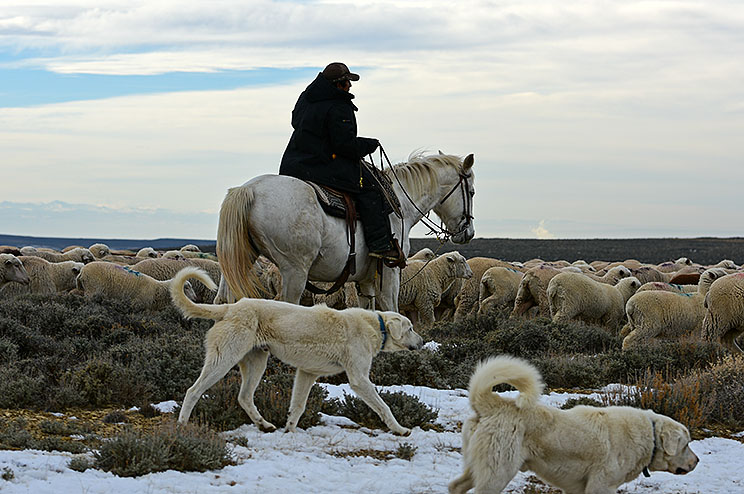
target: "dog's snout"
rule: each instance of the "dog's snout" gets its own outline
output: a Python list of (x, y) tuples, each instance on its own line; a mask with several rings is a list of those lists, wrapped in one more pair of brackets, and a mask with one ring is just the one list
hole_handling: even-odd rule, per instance
[(683, 475), (688, 473), (688, 471), (682, 468), (677, 468), (677, 471), (676, 469), (675, 474), (679, 475)]

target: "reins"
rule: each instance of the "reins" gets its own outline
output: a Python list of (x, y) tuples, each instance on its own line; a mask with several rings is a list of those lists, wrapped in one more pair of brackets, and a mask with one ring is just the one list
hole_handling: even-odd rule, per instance
[[(415, 209), (421, 216), (420, 221), (431, 231), (426, 234), (434, 234), (442, 245), (445, 243), (453, 236), (465, 230), (469, 225), (473, 218), (472, 211), (472, 198), (469, 193), (469, 185), (468, 180), (472, 175), (459, 172), (459, 180), (452, 188), (439, 202), (441, 206), (459, 187), (461, 191), (463, 199), (463, 215), (466, 220), (460, 231), (453, 232), (444, 227), (442, 221), (439, 226), (429, 218), (429, 214), (422, 211), (416, 204), (404, 187), (382, 145), (379, 145), (380, 155), (381, 169), (384, 168), (384, 162), (386, 162), (406, 198)], [(372, 163), (374, 167), (374, 159)]]
[[(468, 180), (472, 175), (459, 172), (459, 180), (445, 196), (440, 200), (438, 204), (443, 204), (458, 188), (461, 190), (463, 201), (463, 215), (466, 220), (460, 231), (452, 232), (445, 228), (442, 220), (438, 226), (429, 218), (429, 213), (424, 213), (417, 205), (408, 193), (397, 174), (387, 154), (381, 144), (379, 144), (380, 156), (380, 170), (383, 170), (386, 162), (397, 183), (408, 201), (421, 216), (421, 222), (430, 230), (427, 235), (434, 234), (439, 242), (439, 246), (434, 253), (434, 257), (427, 259), (421, 268), (405, 282), (401, 282), (400, 287), (408, 283), (421, 273), (426, 267), (437, 255), (446, 242), (453, 236), (467, 229), (470, 223), (474, 218), (472, 214), (472, 198), (469, 193), (469, 185)], [(395, 214), (401, 219), (401, 231), (403, 231), (403, 212), (395, 210)], [(374, 159), (370, 153), (370, 159), (372, 166), (375, 166)]]

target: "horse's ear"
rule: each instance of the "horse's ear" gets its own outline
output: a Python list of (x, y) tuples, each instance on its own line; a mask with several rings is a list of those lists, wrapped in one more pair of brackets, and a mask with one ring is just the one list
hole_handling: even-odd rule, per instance
[(464, 159), (463, 164), (463, 170), (467, 171), (471, 169), (474, 163), (474, 155), (471, 153)]

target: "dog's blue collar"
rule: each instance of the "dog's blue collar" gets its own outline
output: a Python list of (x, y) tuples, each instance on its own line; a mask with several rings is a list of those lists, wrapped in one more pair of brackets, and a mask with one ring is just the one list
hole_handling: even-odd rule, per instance
[(648, 467), (653, 460), (654, 457), (656, 453), (657, 448), (655, 430), (655, 423), (652, 419), (651, 421), (652, 427), (652, 434), (654, 443), (654, 447), (652, 453), (651, 458), (649, 462), (649, 465), (644, 467), (642, 471), (643, 475), (646, 477), (650, 477), (650, 473), (649, 472)]
[(388, 334), (382, 317), (378, 313), (378, 318), (380, 327), (380, 331), (382, 335), (382, 342), (380, 350), (384, 349)]

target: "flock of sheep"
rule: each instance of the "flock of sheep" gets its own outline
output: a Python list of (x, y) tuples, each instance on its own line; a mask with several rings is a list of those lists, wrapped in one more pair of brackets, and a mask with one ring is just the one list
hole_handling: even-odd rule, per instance
[[(510, 317), (549, 317), (556, 321), (580, 320), (621, 332), (623, 350), (645, 344), (654, 338), (674, 338), (691, 335), (710, 341), (719, 341), (736, 353), (743, 353), (735, 341), (744, 330), (744, 270), (728, 259), (713, 266), (698, 265), (686, 258), (653, 266), (631, 259), (620, 262), (546, 261), (535, 259), (522, 263), (482, 257), (466, 259), (456, 251), (436, 256), (430, 249), (423, 249), (410, 257), (406, 268), (401, 271), (399, 310), (410, 318), (417, 327), (428, 327), (436, 321), (449, 320), (460, 321), (467, 317), (499, 311), (510, 311)], [(71, 291), (83, 295), (125, 299), (145, 309), (158, 310), (170, 304), (169, 282), (182, 267), (195, 266), (206, 271), (220, 289), (216, 294), (198, 281), (186, 284), (185, 293), (192, 300), (203, 303), (222, 303), (230, 301), (217, 258), (191, 245), (162, 253), (148, 247), (135, 253), (127, 251), (112, 252), (105, 244), (94, 244), (87, 248), (73, 246), (59, 252), (42, 248), (0, 246), (0, 299), (30, 293), (48, 294)], [(308, 305), (323, 303), (338, 309), (360, 305), (355, 285), (348, 282), (340, 291), (327, 295), (304, 294), (302, 303)], [(281, 277), (277, 268), (268, 259), (260, 258), (255, 265), (266, 298), (277, 298), (281, 290)]]

